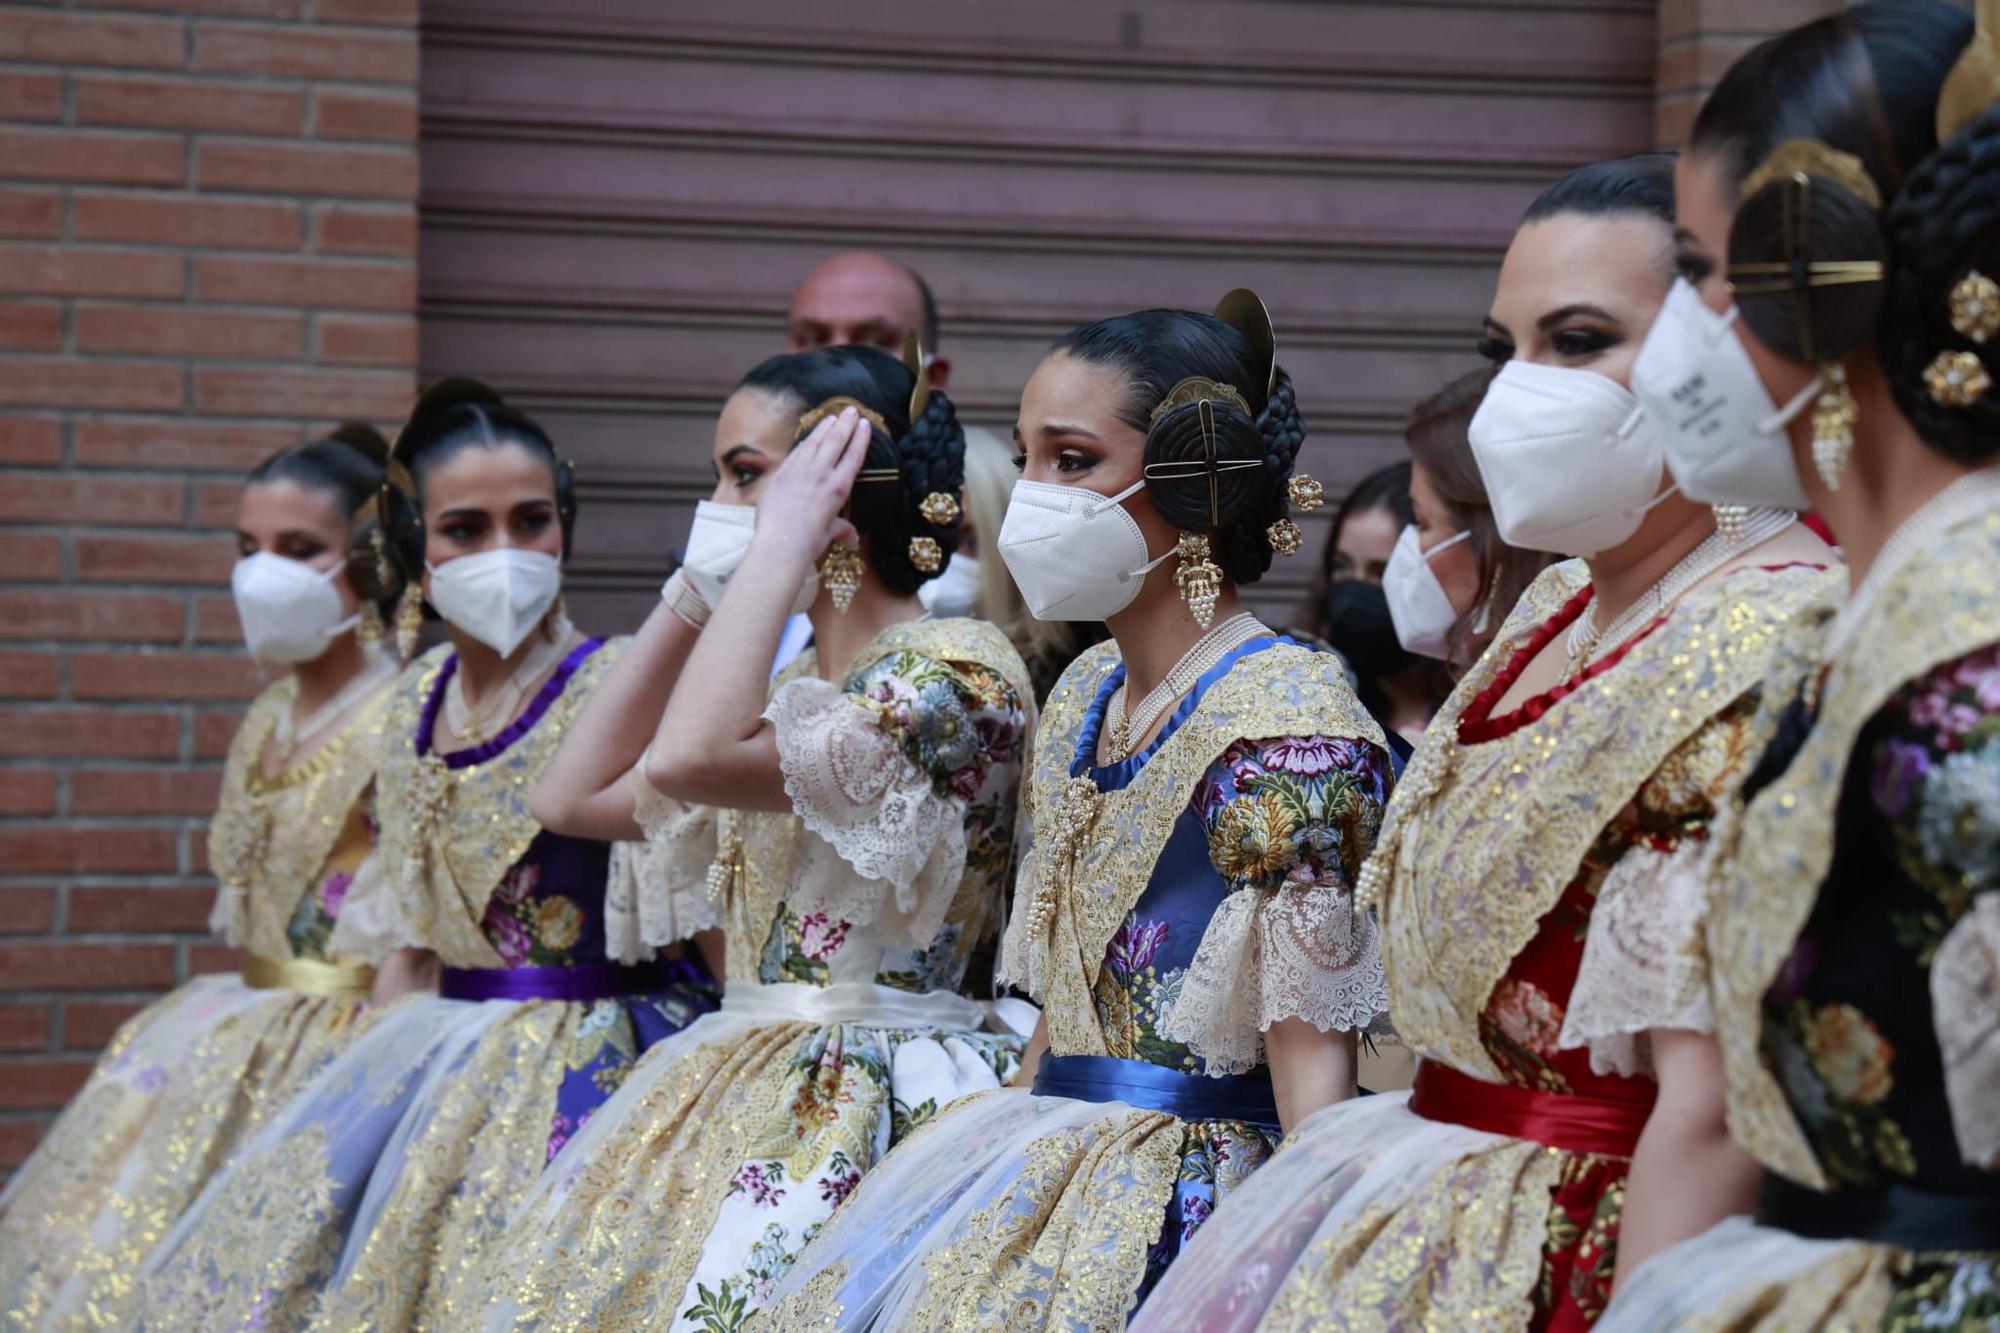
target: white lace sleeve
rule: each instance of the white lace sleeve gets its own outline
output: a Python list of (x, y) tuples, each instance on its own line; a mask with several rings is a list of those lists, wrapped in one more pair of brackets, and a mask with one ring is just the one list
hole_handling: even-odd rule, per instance
[(244, 942), (244, 917), (247, 895), (241, 886), (219, 882), (207, 924), (209, 932), (230, 946), (241, 948)]
[(1626, 1076), (1653, 1074), (1648, 1032), (1655, 1029), (1715, 1030), (1708, 989), (1708, 962), (1703, 932), (1709, 905), (1705, 839), (1683, 838), (1670, 854), (1638, 845), (1625, 852), (1607, 874), (1594, 905), (1578, 974), (1558, 1044), (1561, 1049), (1588, 1048), (1593, 1072)]
[(1935, 1027), (1944, 1066), (1944, 1079), (1955, 1135), (1965, 1163), (1990, 1169), (2000, 1165), (2000, 1118), (1993, 1109), (2000, 1104), (2000, 891), (1979, 894), (1939, 948), (1932, 967), (1930, 982)]
[(404, 920), (377, 854), (371, 853), (357, 868), (339, 910), (327, 947), (330, 956), (377, 965), (398, 947), (420, 947), (415, 931)]
[(817, 847), (805, 847), (798, 876), (788, 892), (788, 906), (801, 913), (819, 911), (860, 926), (887, 916), (901, 917), (911, 944), (928, 946), (942, 927), (966, 864), (965, 801), (938, 792), (931, 776), (918, 767), (872, 713), (832, 682), (803, 677), (777, 689), (764, 716), (772, 723), (787, 795), (806, 830), (835, 855), (816, 856)]
[(644, 841), (613, 843), (606, 904), (607, 951), (620, 962), (637, 962), (650, 955), (651, 950), (687, 940), (700, 931), (722, 926), (721, 907), (707, 893), (707, 873), (717, 854), (716, 812), (710, 807), (689, 804), (664, 796), (646, 780), (644, 755), (628, 776), (634, 798), (634, 818), (646, 836)]
[(1020, 823), (1022, 834), (1016, 839), (1015, 877), (1011, 910), (1001, 938), (996, 965), (996, 980), (1037, 998), (1041, 996), (1041, 980), (1035, 967), (1035, 951), (1031, 946), (1028, 922), (1040, 881), (1031, 840), (1024, 831), (1028, 822), (1024, 796), (1024, 806)]

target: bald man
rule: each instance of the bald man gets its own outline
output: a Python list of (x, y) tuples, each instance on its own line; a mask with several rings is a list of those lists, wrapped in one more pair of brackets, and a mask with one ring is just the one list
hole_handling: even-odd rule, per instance
[(794, 291), (789, 316), (789, 349), (795, 352), (830, 346), (867, 344), (901, 356), (906, 330), (917, 329), (922, 339), (932, 386), (945, 387), (951, 363), (937, 352), (938, 324), (935, 302), (929, 287), (914, 270), (874, 252), (856, 251), (834, 256), (815, 267)]

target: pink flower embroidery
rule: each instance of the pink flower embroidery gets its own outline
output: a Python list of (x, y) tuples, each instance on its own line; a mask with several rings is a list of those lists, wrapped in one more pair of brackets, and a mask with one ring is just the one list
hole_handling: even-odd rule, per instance
[(353, 874), (340, 872), (328, 878), (322, 886), (321, 895), (322, 912), (329, 917), (337, 916), (353, 881)]
[(822, 1178), (820, 1182), (820, 1194), (822, 1201), (830, 1203), (837, 1207), (844, 1201), (858, 1184), (861, 1178), (861, 1173), (858, 1169), (843, 1173), (837, 1172), (830, 1176)]
[(514, 967), (526, 964), (533, 946), (533, 941), (523, 924), (498, 904), (490, 905), (484, 922), (487, 937), (506, 966)]
[(1291, 737), (1281, 738), (1264, 746), (1260, 757), (1267, 768), (1310, 777), (1320, 776), (1339, 766), (1342, 757), (1334, 741), (1328, 737), (1317, 736), (1309, 738)]
[(537, 864), (517, 864), (508, 871), (493, 895), (495, 901), (507, 903), (518, 903), (530, 897), (538, 885), (542, 868)]
[(1556, 1053), (1563, 1020), (1563, 1010), (1552, 999), (1532, 983), (1524, 980), (1510, 979), (1497, 986), (1488, 1007), (1488, 1014), (1504, 1037), (1526, 1050), (1544, 1059), (1552, 1058)]
[(809, 960), (822, 961), (830, 958), (839, 951), (851, 926), (846, 921), (833, 921), (825, 912), (813, 912), (800, 920), (801, 938), (801, 951)]
[(776, 1207), (786, 1192), (768, 1176), (761, 1164), (753, 1162), (743, 1165), (733, 1180), (730, 1188), (730, 1194), (749, 1193), (753, 1206), (765, 1206)]

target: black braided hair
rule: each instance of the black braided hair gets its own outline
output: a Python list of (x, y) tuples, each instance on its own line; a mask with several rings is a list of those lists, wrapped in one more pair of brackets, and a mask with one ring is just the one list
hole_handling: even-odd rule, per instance
[(1989, 107), (1913, 170), (1884, 218), (1892, 255), (1887, 305), (1878, 346), (1883, 369), (1898, 406), (1928, 445), (1958, 462), (1979, 465), (2000, 454), (2000, 389), (1991, 388), (1971, 406), (1956, 409), (1937, 402), (1927, 390), (1923, 373), (1940, 351), (1963, 350), (1977, 354), (1991, 379), (2000, 385), (2000, 334), (1980, 345), (1959, 334), (1950, 323), (1949, 292), (1973, 269), (2000, 280), (2000, 106)]
[(1212, 479), (1201, 469), (1188, 467), (1186, 476), (1146, 478), (1146, 493), (1163, 516), (1180, 530), (1210, 535), (1213, 560), (1234, 584), (1255, 583), (1269, 568), (1273, 554), (1265, 529), (1286, 514), (1286, 487), (1306, 432), (1289, 375), (1280, 368), (1267, 394), (1266, 371), (1239, 330), (1211, 314), (1158, 308), (1081, 325), (1060, 337), (1052, 349), (1115, 371), (1127, 380), (1128, 390), (1117, 418), (1146, 433), (1144, 465), (1205, 463), (1207, 457), (1199, 404), (1183, 403), (1154, 420), (1151, 413), (1180, 380), (1203, 377), (1234, 388), (1244, 398), (1248, 413), (1221, 399), (1210, 400), (1218, 462), (1255, 460), (1260, 466), (1218, 471)]
[[(889, 436), (872, 424), (863, 471), (897, 470), (896, 482), (856, 482), (846, 513), (864, 542), (870, 569), (888, 590), (908, 596), (940, 571), (961, 540), (957, 523), (929, 524), (919, 506), (932, 493), (944, 494), (962, 507), (964, 481), (964, 435), (953, 404), (943, 392), (933, 390), (923, 412), (914, 423), (909, 420), (910, 397), (916, 381), (900, 360), (870, 346), (831, 347), (769, 358), (751, 370), (737, 386), (785, 395), (804, 413), (833, 397), (850, 397), (883, 416)], [(910, 560), (909, 547), (914, 538), (928, 536), (938, 544), (942, 559), (938, 571), (919, 570)]]

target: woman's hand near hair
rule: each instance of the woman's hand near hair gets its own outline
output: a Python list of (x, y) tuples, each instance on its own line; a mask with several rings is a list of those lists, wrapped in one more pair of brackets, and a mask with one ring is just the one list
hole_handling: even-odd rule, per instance
[(1351, 1031), (1321, 1031), (1306, 1019), (1286, 1018), (1273, 1023), (1263, 1034), (1281, 1126), (1289, 1134), (1307, 1117), (1329, 1105), (1356, 1096), (1357, 1036)]
[(646, 777), (661, 792), (681, 801), (740, 809), (791, 810), (771, 728), (762, 720), (768, 692), (766, 665), (772, 660), (795, 598), (817, 560), (833, 541), (856, 541), (854, 529), (841, 514), (867, 450), (871, 432), (852, 408), (819, 423), (767, 480), (758, 502), (756, 531), (747, 554), (690, 657), (680, 687), (675, 689), (661, 718), (646, 761)]

